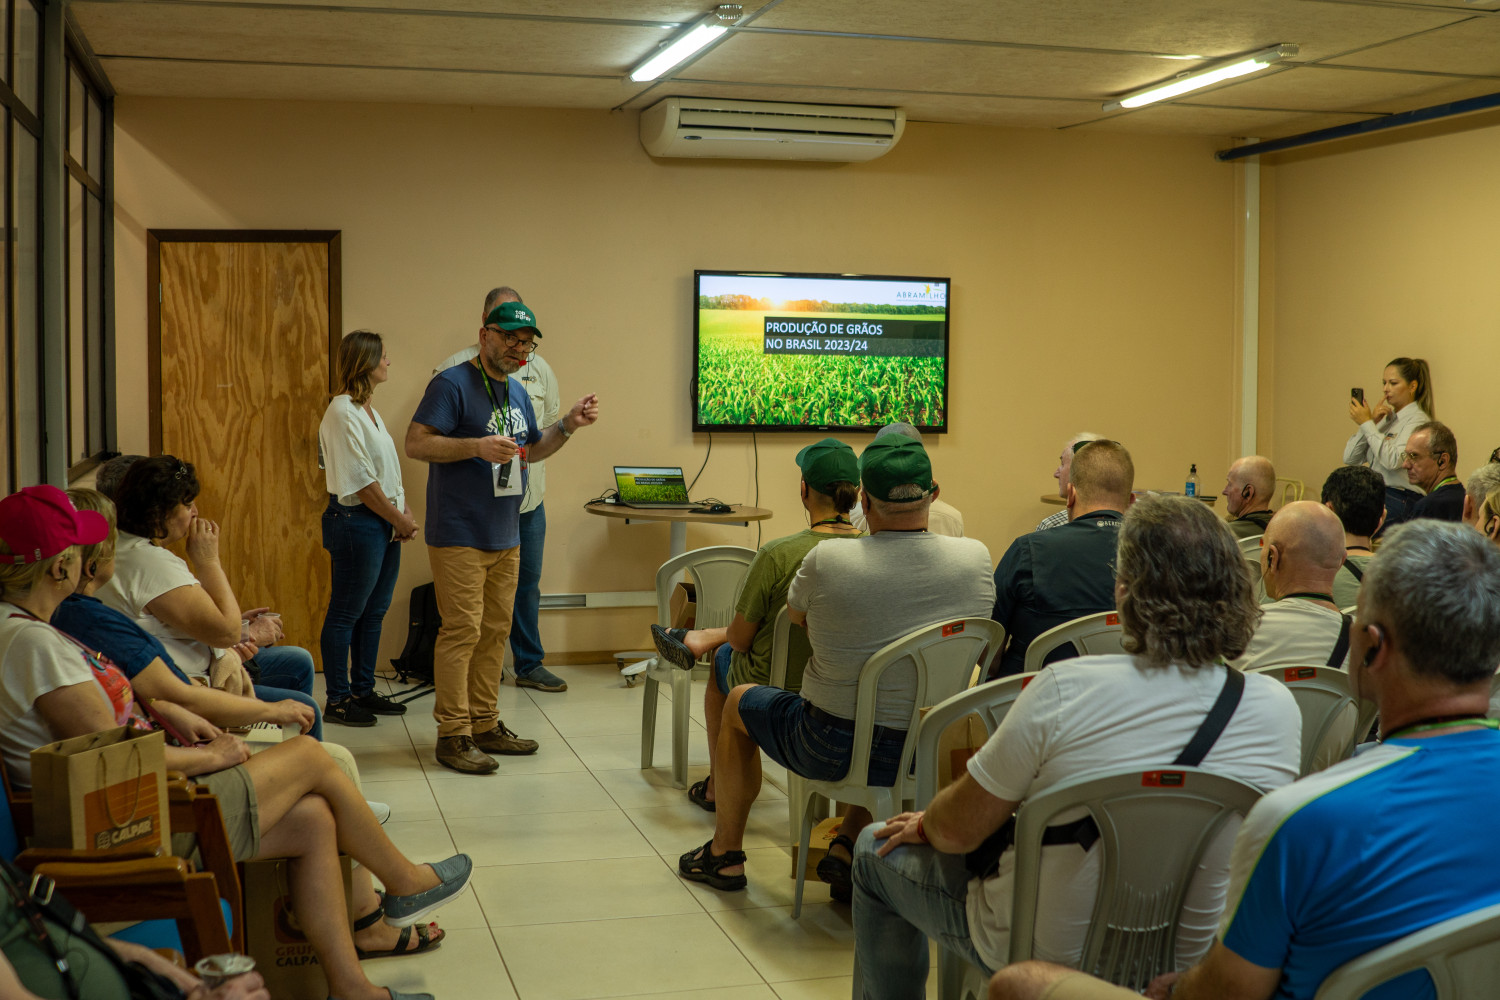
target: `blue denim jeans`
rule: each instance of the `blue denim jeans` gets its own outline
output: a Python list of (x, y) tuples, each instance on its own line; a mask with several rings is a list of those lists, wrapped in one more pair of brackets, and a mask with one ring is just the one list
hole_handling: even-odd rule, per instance
[(878, 823), (864, 828), (856, 842), (853, 866), (853, 916), (856, 960), (865, 1000), (909, 1000), (924, 997), (929, 963), (927, 942), (929, 937), (980, 967), (985, 967), (970, 939), (965, 906), (969, 875), (962, 855), (944, 854), (928, 846), (901, 845), (884, 857), (876, 855)]
[[(740, 696), (739, 713), (747, 733), (772, 760), (804, 777), (822, 781), (840, 781), (848, 773), (852, 757), (854, 724), (852, 720), (837, 719), (824, 713), (798, 694), (766, 685), (751, 685)], [(887, 787), (894, 784), (906, 733), (875, 725), (866, 780), (870, 786)]]
[(520, 547), (518, 580), (509, 639), (516, 676), (526, 676), (542, 664), (544, 655), (539, 626), (540, 583), (546, 532), (545, 508), (543, 504), (529, 512), (521, 514), (519, 520)]
[(252, 660), (260, 672), (260, 681), (253, 686), (257, 699), (267, 702), (274, 702), (287, 699), (295, 700), (312, 707), (315, 717), (314, 726), (309, 735), (321, 742), (323, 734), (323, 719), (317, 703), (312, 697), (314, 666), (311, 654), (299, 647), (279, 645), (260, 649)]
[(332, 570), (331, 598), (319, 640), (329, 704), (341, 702), (351, 697), (369, 695), (373, 690), (383, 620), (390, 604), (399, 569), (401, 544), (391, 539), (391, 526), (363, 504), (350, 508), (331, 498), (322, 517), (323, 545), (330, 555)]

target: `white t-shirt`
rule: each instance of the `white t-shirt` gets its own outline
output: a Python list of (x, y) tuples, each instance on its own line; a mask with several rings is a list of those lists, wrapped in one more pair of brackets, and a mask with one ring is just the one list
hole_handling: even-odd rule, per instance
[(31, 788), (30, 751), (54, 741), (53, 736), (34, 706), (38, 698), (60, 688), (89, 682), (108, 708), (108, 699), (102, 687), (95, 683), (92, 671), (80, 649), (47, 623), (40, 622), (12, 604), (0, 602), (0, 757), (17, 788)]
[[(1326, 666), (1337, 644), (1342, 627), (1342, 614), (1302, 598), (1287, 598), (1262, 605), (1262, 617), (1246, 651), (1231, 663), (1242, 670), (1281, 665)], [(1347, 652), (1338, 667), (1347, 669), (1348, 656)]]
[[(1052, 664), (1029, 684), (995, 733), (968, 763), (969, 773), (990, 795), (1020, 802), (1059, 783), (1092, 771), (1140, 766), (1143, 770), (1168, 765), (1187, 745), (1223, 689), (1225, 666), (1151, 668), (1127, 654), (1086, 657)], [(1229, 723), (1200, 766), (1271, 791), (1296, 779), (1299, 768), (1301, 719), (1290, 691), (1269, 677), (1247, 674), (1244, 693)], [(1062, 845), (1043, 848), (1034, 958), (1076, 966), (1095, 902), (1101, 852)], [(1240, 822), (1228, 822), (1206, 853), (1185, 899), (1176, 966), (1184, 969), (1202, 957), (1213, 940), (1227, 889), (1231, 846)], [(998, 876), (969, 882), (966, 904), (971, 939), (986, 964), (997, 969), (1008, 962), (1014, 863), (1014, 848), (1002, 854)], [(1084, 817), (1083, 810), (1053, 819), (1057, 825)]]
[(404, 491), (398, 454), (392, 438), (378, 412), (371, 407), (374, 419), (346, 393), (331, 400), (319, 427), (319, 452), (325, 472), (327, 491), (338, 497), (338, 502), (347, 506), (361, 505), (362, 501), (354, 494), (376, 481), (397, 510), (404, 510)]
[[(882, 531), (874, 535), (844, 540), (837, 546), (816, 545), (805, 557), (788, 591), (787, 606), (805, 612), (812, 655), (805, 668), (801, 693), (813, 705), (839, 718), (854, 719), (859, 674), (868, 658), (889, 643), (927, 625), (964, 617), (988, 617), (994, 606), (995, 592), (989, 552), (982, 542), (918, 532)], [(883, 674), (878, 690), (874, 723), (901, 730), (908, 728), (915, 694), (915, 672), (911, 666), (897, 666)]]
[[(928, 531), (933, 534), (949, 537), (965, 537), (963, 516), (960, 511), (952, 505), (940, 499), (934, 499), (929, 506), (929, 516)], [(861, 531), (868, 533), (868, 522), (860, 504), (856, 503), (850, 512), (851, 523)]]
[(177, 667), (190, 678), (199, 677), (207, 678), (215, 650), (159, 620), (147, 610), (147, 605), (165, 593), (186, 586), (201, 586), (185, 562), (169, 550), (155, 546), (147, 539), (120, 530), (116, 550), (114, 577), (95, 594), (103, 603), (130, 618), (142, 629), (160, 640)]

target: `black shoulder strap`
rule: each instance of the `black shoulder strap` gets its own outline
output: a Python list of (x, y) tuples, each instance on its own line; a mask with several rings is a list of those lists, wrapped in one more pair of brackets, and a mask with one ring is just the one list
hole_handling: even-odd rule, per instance
[(1341, 667), (1348, 653), (1352, 620), (1352, 616), (1343, 613), (1341, 628), (1338, 640), (1326, 665), (1335, 668)]
[(1343, 563), (1343, 567), (1354, 577), (1357, 582), (1362, 582), (1363, 572), (1360, 567), (1346, 556)]
[(1233, 667), (1227, 667), (1226, 678), (1218, 698), (1186, 747), (1173, 762), (1173, 766), (1196, 767), (1202, 762), (1228, 724), (1241, 699), (1245, 682), (1244, 675)]

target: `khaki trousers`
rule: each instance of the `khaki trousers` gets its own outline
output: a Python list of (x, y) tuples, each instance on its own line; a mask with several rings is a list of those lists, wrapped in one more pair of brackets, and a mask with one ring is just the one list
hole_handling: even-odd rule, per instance
[(440, 738), (489, 732), (499, 723), (497, 706), (505, 649), (512, 622), (514, 600), (519, 574), (519, 546), (494, 552), (465, 547), (428, 547), (436, 600), (442, 620), (434, 650), (435, 697), (434, 714)]

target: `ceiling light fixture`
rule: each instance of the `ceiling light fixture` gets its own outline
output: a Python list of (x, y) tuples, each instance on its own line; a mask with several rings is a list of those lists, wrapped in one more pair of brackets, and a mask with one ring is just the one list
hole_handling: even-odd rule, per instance
[(741, 4), (721, 4), (712, 11), (693, 23), (676, 38), (663, 44), (660, 50), (630, 72), (629, 77), (633, 82), (647, 82), (655, 80), (721, 38), (730, 27), (738, 21), (743, 9)]
[(1296, 44), (1284, 43), (1245, 56), (1223, 61), (1196, 71), (1182, 74), (1168, 81), (1132, 92), (1102, 105), (1104, 111), (1141, 107), (1265, 69), (1280, 59), (1296, 55), (1299, 50)]

